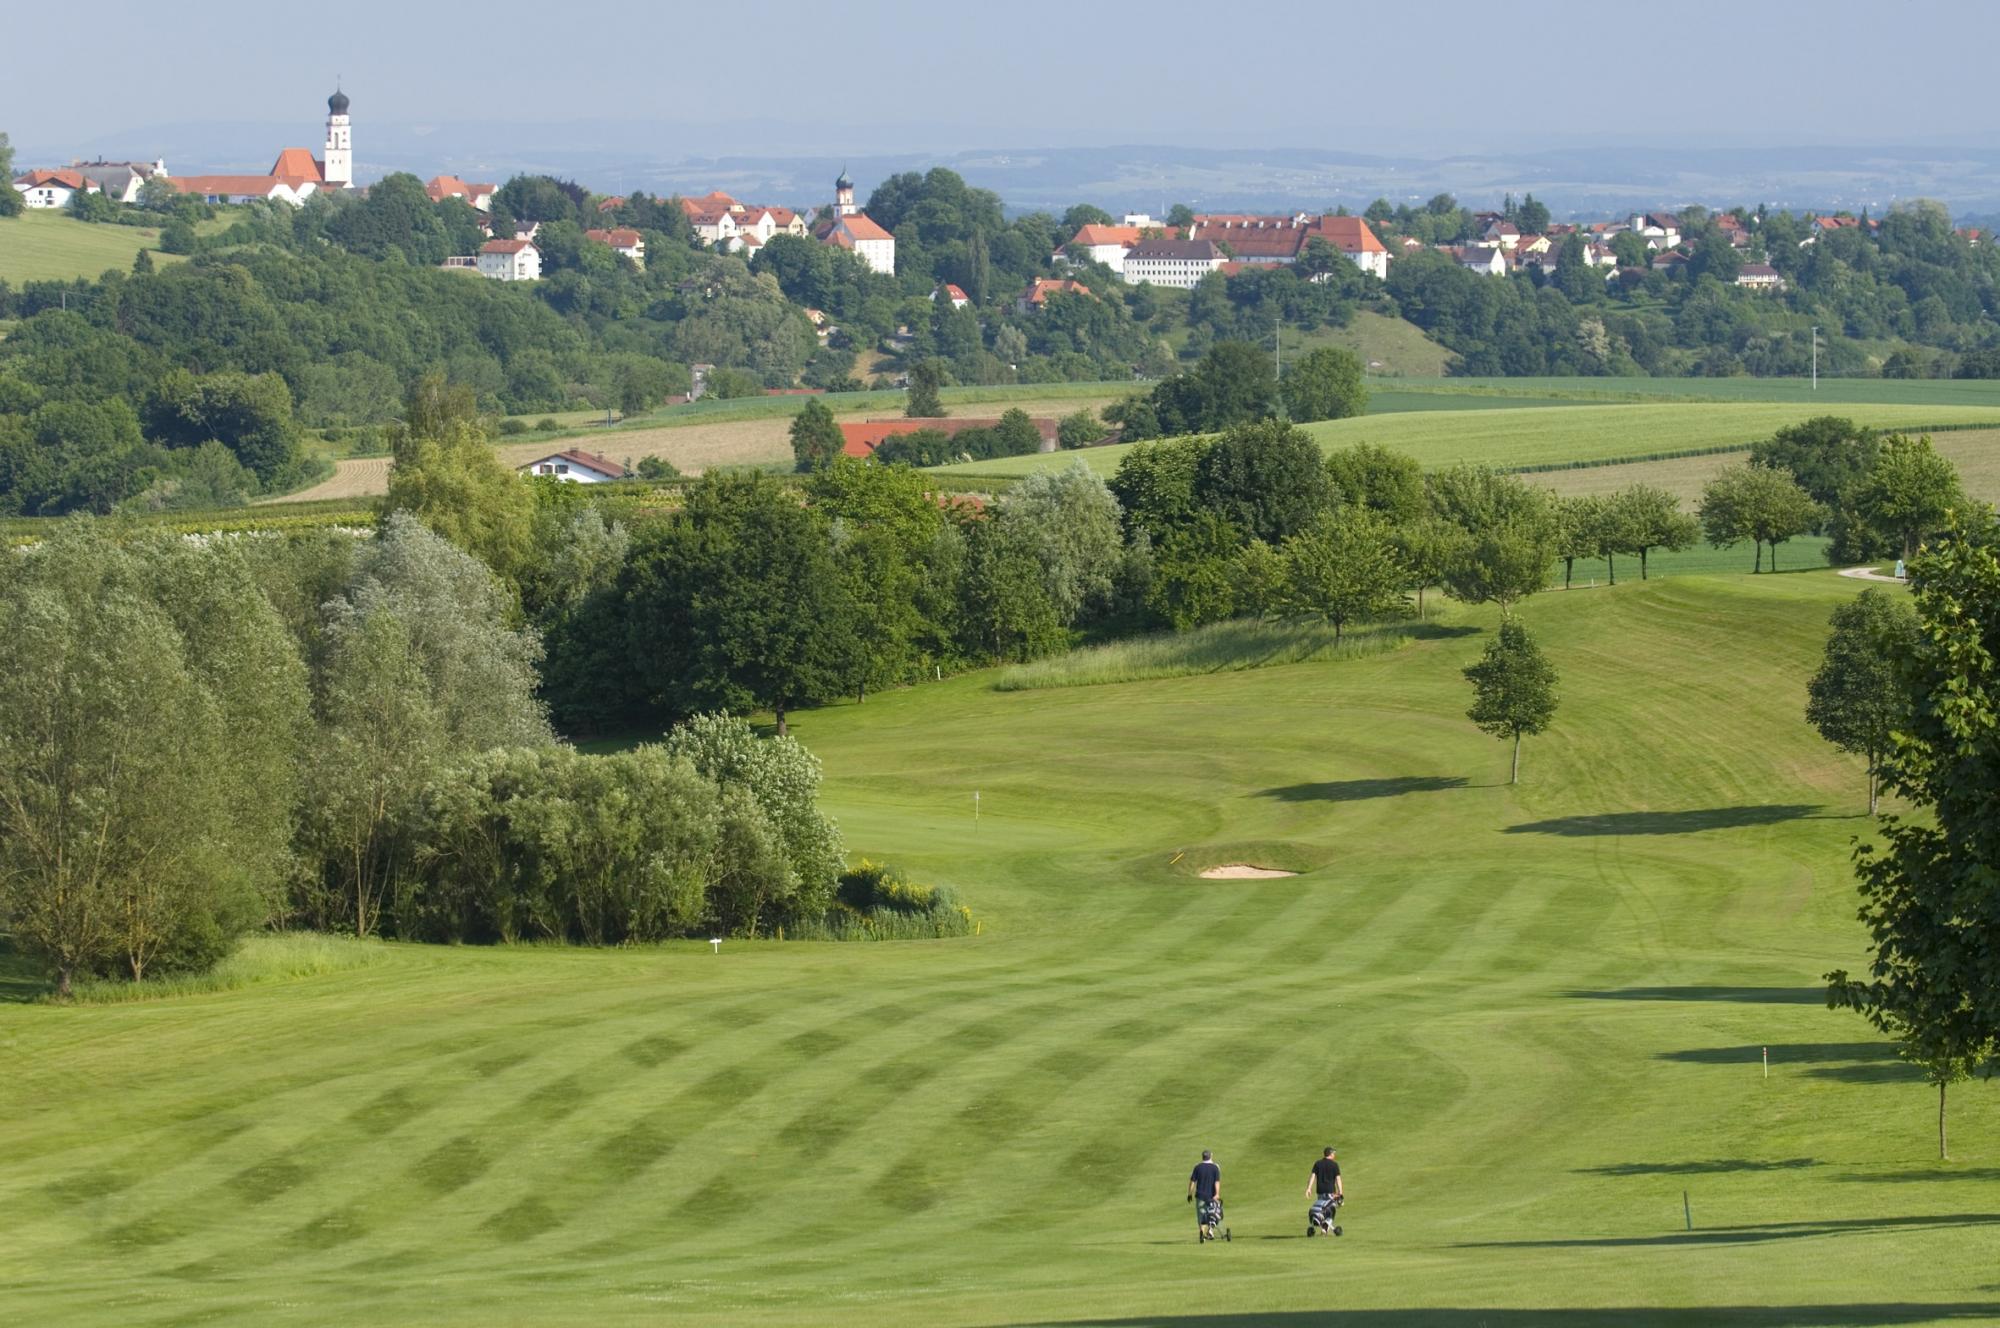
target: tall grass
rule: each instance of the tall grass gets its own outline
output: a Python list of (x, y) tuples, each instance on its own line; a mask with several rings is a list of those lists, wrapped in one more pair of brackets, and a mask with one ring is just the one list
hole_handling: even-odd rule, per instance
[(1434, 625), (1401, 622), (1349, 627), (1337, 643), (1331, 624), (1242, 619), (1212, 624), (1192, 630), (1117, 641), (1007, 668), (993, 684), (995, 691), (1013, 691), (1098, 685), (1228, 672), (1309, 661), (1361, 657), (1392, 651)]
[(379, 962), (388, 952), (380, 942), (312, 933), (292, 932), (247, 937), (233, 953), (205, 972), (173, 975), (136, 983), (117, 980), (94, 980), (75, 983), (72, 1000), (81, 1004), (115, 1004), (226, 991), (349, 970)]

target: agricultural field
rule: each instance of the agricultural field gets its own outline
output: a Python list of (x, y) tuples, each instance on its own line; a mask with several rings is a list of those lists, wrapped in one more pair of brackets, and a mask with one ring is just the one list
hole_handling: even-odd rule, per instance
[(1806, 378), (1725, 378), (1452, 378), (1410, 379), (1397, 384), (1403, 390), (1610, 400), (1699, 400), (1723, 402), (1769, 402), (1828, 408), (1810, 413), (1846, 413), (1833, 408), (1857, 404), (1961, 406), (2000, 406), (2000, 380), (1930, 380), (1840, 379), (1822, 375), (1816, 387)]
[[(989, 671), (792, 717), (819, 757), (851, 850), (955, 887), (979, 913), (980, 934), (955, 941), (868, 944), (704, 943), (608, 951), (253, 942), (225, 990), (119, 1005), (45, 1006), (19, 968), (0, 981), (0, 1321), (73, 1325), (261, 1324), (1238, 1325), (1265, 1323), (1524, 1328), (2000, 1322), (2000, 1086), (1953, 1090), (1953, 1162), (1935, 1161), (1934, 1095), (1858, 1017), (1825, 1010), (1820, 976), (1863, 959), (1848, 841), (1868, 831), (1860, 766), (1817, 740), (1799, 715), (1830, 610), (1861, 587), (1825, 572), (1680, 578), (1535, 597), (1520, 609), (1562, 675), (1562, 709), (1509, 788), (1505, 749), (1467, 724), (1462, 669), (1491, 634), (1492, 615), (1466, 610), (1388, 647), (1234, 672), (1001, 691)], [(1351, 1196), (1340, 1241), (1304, 1238), (1305, 1171), (1324, 1143), (1339, 1146)], [(1184, 1179), (1203, 1146), (1222, 1162), (1231, 1243), (1197, 1247)], [(1299, 872), (1267, 881), (1203, 879), (1227, 863)]]
[(29, 281), (85, 279), (94, 280), (106, 270), (128, 271), (140, 249), (155, 250), (154, 262), (181, 261), (178, 257), (157, 252), (160, 232), (156, 229), (81, 222), (60, 213), (38, 210), (0, 219), (0, 280), (16, 286)]
[[(1428, 468), (1473, 461), (1503, 469), (1622, 459), (1756, 442), (1817, 412), (1781, 403), (1684, 401), (1523, 407), (1469, 411), (1412, 411), (1370, 415), (1302, 426), (1329, 450), (1363, 441), (1413, 455)], [(1887, 428), (2000, 423), (2000, 405), (1917, 404), (1903, 405), (1862, 403), (1842, 406), (1838, 413), (1862, 424)], [(962, 482), (1003, 483), (1035, 469), (1066, 465), (1079, 456), (1095, 471), (1109, 477), (1129, 444), (1065, 454), (1046, 454), (975, 462), (939, 468), (938, 473)]]

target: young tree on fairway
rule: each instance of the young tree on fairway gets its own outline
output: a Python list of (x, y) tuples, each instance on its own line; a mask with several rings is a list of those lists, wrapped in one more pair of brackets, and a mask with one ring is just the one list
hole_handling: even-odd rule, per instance
[(1403, 566), (1388, 528), (1367, 509), (1349, 508), (1335, 514), (1325, 514), (1283, 545), (1284, 575), (1281, 603), (1288, 616), (1316, 618), (1333, 624), (1338, 643), (1348, 623), (1370, 619), (1402, 606), (1408, 570)]
[(909, 418), (937, 418), (945, 415), (939, 392), (944, 380), (944, 371), (941, 363), (933, 358), (914, 363), (908, 371), (908, 391), (904, 415)]
[(1513, 740), (1510, 784), (1518, 782), (1522, 737), (1545, 731), (1557, 707), (1555, 670), (1520, 623), (1510, 620), (1501, 623), (1497, 637), (1489, 643), (1480, 660), (1462, 671), (1475, 689), (1475, 700), (1467, 716), (1483, 731), (1499, 738)]
[(1701, 526), (1695, 518), (1681, 511), (1677, 497), (1665, 490), (1654, 486), (1640, 484), (1621, 491), (1612, 500), (1624, 540), (1622, 551), (1637, 553), (1641, 563), (1642, 582), (1647, 579), (1648, 552), (1656, 548), (1679, 552), (1691, 547), (1700, 536)]
[(1854, 503), (1863, 517), (1884, 535), (1900, 543), (1904, 559), (1913, 557), (1923, 537), (1948, 525), (1952, 512), (1965, 506), (1966, 499), (1952, 463), (1936, 453), (1928, 436), (1912, 439), (1900, 434), (1885, 438), (1870, 470), (1854, 491)]
[(1280, 383), (1280, 394), (1290, 418), (1298, 423), (1347, 418), (1365, 413), (1367, 397), (1360, 360), (1351, 352), (1337, 347), (1319, 347), (1309, 352), (1288, 369)]
[(1573, 565), (1576, 559), (1598, 556), (1600, 549), (1600, 528), (1604, 522), (1608, 505), (1605, 499), (1595, 495), (1577, 495), (1557, 498), (1555, 513), (1558, 532), (1557, 551), (1564, 565), (1564, 589), (1569, 590), (1573, 580)]
[(1429, 588), (1442, 585), (1452, 569), (1463, 556), (1463, 549), (1469, 538), (1459, 528), (1437, 517), (1421, 515), (1415, 519), (1395, 526), (1393, 532), (1399, 558), (1406, 570), (1405, 588), (1415, 592), (1418, 617), (1421, 623), (1426, 617), (1425, 596)]
[(810, 473), (824, 468), (843, 453), (843, 437), (830, 409), (824, 402), (815, 397), (809, 399), (790, 425), (789, 437), (795, 460), (795, 470), (801, 473)]
[(1826, 740), (1846, 751), (1862, 756), (1866, 764), (1869, 814), (1876, 814), (1878, 799), (1877, 780), (1881, 761), (1893, 748), (1895, 730), (1907, 721), (1910, 709), (1908, 693), (1897, 673), (1897, 661), (1914, 649), (1916, 616), (1900, 591), (1893, 596), (1871, 587), (1856, 599), (1838, 606), (1831, 615), (1832, 633), (1826, 645), (1821, 666), (1807, 684), (1806, 718)]
[(1545, 518), (1509, 521), (1466, 537), (1457, 547), (1457, 554), (1443, 581), (1453, 597), (1467, 604), (1494, 602), (1505, 616), (1511, 616), (1512, 607), (1520, 600), (1545, 588), (1556, 557), (1556, 536), (1553, 522)]
[(1818, 527), (1826, 514), (1786, 471), (1745, 464), (1727, 468), (1710, 481), (1703, 494), (1699, 518), (1712, 547), (1725, 548), (1745, 540), (1754, 541), (1756, 552), (1752, 572), (1761, 572), (1763, 547), (1771, 546), (1772, 570), (1776, 570), (1776, 545)]
[(1993, 755), (2000, 738), (2000, 680), (1991, 661), (2000, 656), (2000, 555), (1970, 540), (1952, 538), (1922, 555), (1914, 567), (1917, 632), (1899, 672), (1915, 703), (1900, 730), (1900, 742), (1881, 764), (1883, 782), (1929, 812), (1920, 822), (1889, 815), (1881, 823), (1884, 846), (1863, 845), (1854, 854), (1862, 899), (1860, 917), (1870, 932), (1874, 953), (1865, 980), (1852, 980), (1844, 970), (1828, 974), (1829, 1004), (1855, 1009), (1902, 1042), (1905, 1056), (1923, 1066), (1939, 1088), (1940, 1150), (1944, 1151), (1945, 1086), (1992, 1056), (2000, 1025), (2000, 894), (1993, 884), (2000, 867), (1990, 807), (2000, 790), (2000, 764)]

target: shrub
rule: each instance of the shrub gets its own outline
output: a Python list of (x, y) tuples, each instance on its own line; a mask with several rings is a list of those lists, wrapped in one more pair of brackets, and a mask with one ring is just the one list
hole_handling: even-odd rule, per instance
[(560, 428), (559, 424), (553, 417), (544, 417), (536, 422), (534, 428), (536, 432), (551, 433), (557, 432)]
[(640, 458), (635, 471), (640, 478), (650, 480), (661, 480), (677, 478), (681, 472), (663, 457), (655, 455)]
[(515, 417), (508, 417), (500, 421), (496, 431), (502, 436), (519, 436), (529, 432), (529, 427), (526, 421)]

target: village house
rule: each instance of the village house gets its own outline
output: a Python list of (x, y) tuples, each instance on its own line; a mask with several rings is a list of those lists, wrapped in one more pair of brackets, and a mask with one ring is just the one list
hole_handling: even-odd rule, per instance
[(93, 192), (101, 193), (114, 202), (128, 205), (137, 203), (144, 184), (148, 179), (168, 174), (164, 161), (145, 162), (127, 161), (114, 162), (101, 160), (72, 161), (69, 168), (82, 176)]
[(576, 450), (564, 450), (517, 467), (517, 472), (526, 475), (551, 477), (561, 481), (583, 484), (596, 484), (625, 479), (629, 474), (624, 466), (600, 455)]
[(585, 236), (589, 240), (606, 245), (638, 266), (643, 268), (645, 256), (644, 238), (638, 230), (632, 228), (586, 229)]
[(31, 209), (65, 209), (77, 192), (97, 192), (78, 171), (69, 168), (32, 170), (16, 178), (12, 186), (22, 194), (24, 207)]
[(1462, 268), (1492, 276), (1505, 276), (1510, 269), (1506, 252), (1498, 246), (1466, 246), (1457, 248), (1447, 247), (1446, 250)]
[(935, 302), (941, 300), (949, 300), (954, 310), (966, 307), (971, 301), (962, 288), (952, 283), (944, 283), (934, 288), (931, 299)]
[(1189, 238), (1226, 246), (1235, 261), (1256, 264), (1294, 264), (1312, 240), (1320, 239), (1370, 274), (1386, 278), (1389, 252), (1362, 218), (1332, 215), (1314, 217), (1302, 213), (1293, 215), (1218, 214), (1197, 216), (1189, 229)]
[(1036, 278), (1016, 297), (1016, 311), (1025, 314), (1043, 307), (1050, 296), (1057, 294), (1075, 294), (1095, 298), (1087, 285), (1071, 279), (1058, 279)]
[(502, 281), (536, 280), (541, 276), (540, 252), (529, 239), (492, 239), (482, 245), (477, 256), (477, 270), (481, 276)]
[(1479, 242), (1489, 247), (1496, 247), (1513, 251), (1518, 245), (1522, 236), (1514, 223), (1501, 219), (1490, 223), (1480, 234)]
[(1678, 220), (1670, 214), (1655, 213), (1651, 214), (1633, 214), (1629, 220), (1627, 228), (1645, 240), (1650, 248), (1657, 250), (1673, 249), (1679, 245), (1681, 239)]
[(1786, 289), (1786, 282), (1780, 273), (1769, 264), (1745, 264), (1740, 267), (1734, 282), (1736, 286), (1752, 289), (1782, 292)]
[(1102, 264), (1122, 276), (1125, 254), (1144, 237), (1143, 229), (1136, 225), (1084, 224), (1065, 248), (1071, 258)]
[(855, 202), (853, 182), (844, 170), (835, 182), (835, 196), (830, 219), (821, 223), (814, 233), (821, 242), (852, 251), (877, 273), (893, 276), (895, 272), (895, 236), (869, 218)]
[(1219, 268), (1225, 260), (1224, 253), (1208, 239), (1180, 239), (1157, 237), (1143, 240), (1126, 252), (1122, 273), (1126, 284), (1150, 283), (1157, 286), (1191, 290), (1205, 276)]
[(461, 199), (476, 211), (483, 214), (489, 212), (496, 186), (491, 184), (468, 182), (454, 175), (438, 175), (427, 182), (425, 187), (427, 195), (433, 203), (439, 203), (451, 198)]

